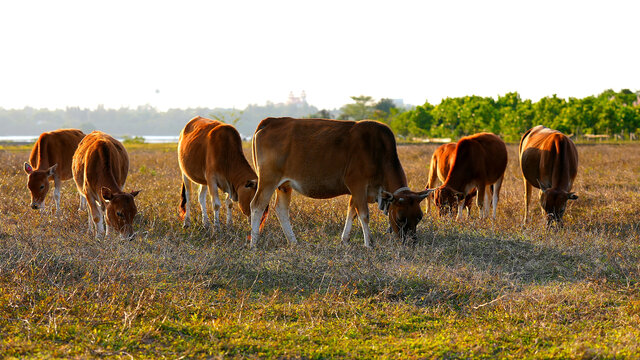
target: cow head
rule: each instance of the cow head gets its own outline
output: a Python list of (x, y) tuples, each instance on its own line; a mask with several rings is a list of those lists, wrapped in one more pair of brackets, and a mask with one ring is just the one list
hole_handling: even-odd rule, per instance
[(49, 178), (53, 176), (57, 168), (57, 163), (46, 170), (36, 170), (29, 164), (25, 162), (24, 165), (24, 170), (28, 176), (28, 182), (27, 184), (31, 194), (31, 208), (35, 209), (39, 209), (43, 208), (46, 195), (49, 189)]
[(381, 208), (388, 213), (391, 230), (396, 234), (404, 241), (409, 237), (415, 240), (416, 228), (423, 215), (420, 204), (434, 189), (429, 189), (419, 192), (414, 192), (408, 189), (393, 193), (382, 191), (381, 196)]
[(130, 193), (114, 193), (108, 188), (102, 186), (101, 193), (102, 198), (106, 203), (106, 224), (111, 227), (130, 240), (134, 237), (133, 224), (134, 217), (137, 213), (137, 208), (134, 199), (141, 191), (134, 191)]
[(440, 215), (445, 215), (454, 212), (458, 207), (458, 202), (464, 199), (464, 193), (455, 190), (447, 186), (441, 186), (435, 190), (434, 195), (434, 201), (439, 210)]
[(238, 188), (237, 193), (238, 191), (238, 198), (239, 206), (241, 210), (244, 215), (250, 218), (251, 215), (250, 204), (256, 192), (257, 188), (257, 179), (253, 179), (247, 181), (245, 185)]
[(540, 204), (547, 218), (547, 225), (550, 225), (556, 222), (562, 226), (562, 218), (566, 209), (567, 200), (577, 200), (578, 196), (574, 193), (556, 189), (552, 189), (543, 185), (543, 184), (539, 182), (541, 191), (540, 196)]

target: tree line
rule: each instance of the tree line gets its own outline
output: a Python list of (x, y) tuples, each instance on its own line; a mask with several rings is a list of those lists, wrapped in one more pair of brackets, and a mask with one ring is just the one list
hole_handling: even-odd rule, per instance
[(596, 96), (564, 99), (556, 96), (545, 97), (536, 102), (522, 98), (516, 91), (495, 98), (490, 97), (470, 96), (443, 99), (439, 104), (433, 105), (428, 102), (414, 107), (401, 105), (397, 100), (385, 98), (376, 101), (370, 96), (351, 96), (352, 102), (338, 109), (319, 109), (308, 104), (306, 100), (276, 104), (268, 102), (264, 105), (249, 105), (244, 110), (219, 108), (170, 109), (164, 112), (148, 105), (135, 108), (107, 109), (101, 106), (93, 110), (74, 107), (56, 110), (38, 109), (27, 107), (23, 109), (0, 109), (0, 135), (34, 135), (59, 128), (72, 127), (88, 132), (98, 129), (120, 136), (127, 135), (177, 135), (188, 120), (197, 115), (218, 119), (235, 125), (243, 136), (251, 136), (260, 120), (269, 116), (314, 117), (346, 119), (352, 120), (373, 119), (387, 123), (398, 136), (406, 138), (456, 138), (483, 131), (489, 131), (499, 135), (508, 141), (518, 141), (522, 133), (534, 126), (540, 124), (580, 138), (591, 135), (606, 135), (620, 139), (628, 139), (640, 135), (640, 93), (624, 89), (620, 91), (607, 90)]
[(390, 111), (382, 115), (381, 120), (387, 122), (397, 135), (407, 137), (457, 138), (486, 130), (498, 134), (508, 141), (518, 141), (523, 133), (528, 129), (539, 124), (562, 131), (566, 134), (572, 134), (578, 138), (600, 134), (619, 139), (637, 138), (640, 131), (640, 92), (635, 93), (627, 89), (619, 91), (607, 90), (596, 96), (589, 96), (581, 99), (572, 97), (566, 100), (555, 96), (545, 97), (536, 102), (529, 100), (523, 100), (517, 92), (507, 93), (496, 100), (490, 97), (470, 96), (444, 99), (439, 105), (433, 105), (427, 102), (408, 111)]

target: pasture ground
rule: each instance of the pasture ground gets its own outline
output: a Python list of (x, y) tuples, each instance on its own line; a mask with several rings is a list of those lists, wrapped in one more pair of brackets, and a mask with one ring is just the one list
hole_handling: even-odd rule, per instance
[[(270, 214), (258, 251), (247, 250), (248, 221), (236, 210), (233, 225), (214, 233), (202, 228), (195, 197), (191, 201), (195, 221), (190, 229), (182, 229), (177, 213), (180, 184), (175, 145), (130, 145), (131, 168), (125, 190), (143, 189), (138, 198), (137, 240), (126, 241), (116, 238), (97, 239), (87, 234), (87, 215), (79, 210), (74, 182), (66, 182), (62, 191), (63, 216), (31, 211), (22, 164), (29, 157), (27, 147), (5, 147), (0, 150), (0, 354), (6, 358), (400, 358), (640, 358), (640, 177), (640, 145), (580, 145), (580, 171), (574, 191), (581, 197), (567, 208), (566, 227), (556, 232), (544, 229), (536, 201), (531, 225), (522, 227), (523, 186), (519, 174), (516, 145), (509, 145), (509, 163), (495, 224), (473, 218), (459, 222), (427, 215), (418, 226), (419, 240), (415, 246), (405, 246), (386, 234), (387, 219), (371, 204), (375, 249), (364, 249), (360, 228), (354, 226), (350, 245), (342, 245), (339, 239), (346, 212), (346, 197), (320, 201), (293, 196), (291, 219), (301, 244), (288, 247), (274, 213)], [(428, 162), (436, 145), (401, 145), (398, 151), (413, 190), (425, 187)]]

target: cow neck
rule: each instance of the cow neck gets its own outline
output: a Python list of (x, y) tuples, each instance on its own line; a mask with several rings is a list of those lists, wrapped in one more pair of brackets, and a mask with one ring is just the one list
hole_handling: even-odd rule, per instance
[(102, 157), (104, 162), (104, 167), (105, 175), (102, 186), (109, 188), (113, 194), (120, 194), (124, 192), (117, 183), (113, 171), (111, 164), (111, 156), (109, 150), (103, 147), (100, 147), (102, 153)]
[(565, 139), (560, 139), (555, 142), (556, 151), (551, 179), (551, 188), (554, 189), (568, 191), (570, 190), (569, 182), (571, 177), (568, 164), (565, 160), (568, 154), (569, 148)]
[(386, 190), (394, 193), (402, 191), (404, 189), (408, 189), (406, 177), (402, 168), (401, 167), (395, 171), (391, 172), (387, 172), (385, 178), (385, 182), (384, 187)]
[(46, 170), (50, 167), (49, 163), (48, 148), (48, 144), (47, 137), (41, 137), (37, 143), (37, 149), (36, 156), (37, 164), (32, 164), (36, 170)]
[(241, 187), (245, 186), (247, 181), (258, 178), (256, 174), (243, 156), (243, 160), (227, 178), (236, 193), (238, 193), (238, 191)]
[(447, 187), (459, 192), (464, 192), (466, 184), (463, 179), (465, 178), (464, 174), (459, 174), (463, 176), (458, 176), (458, 172), (454, 162), (454, 166), (451, 169), (445, 181), (442, 185), (442, 187)]

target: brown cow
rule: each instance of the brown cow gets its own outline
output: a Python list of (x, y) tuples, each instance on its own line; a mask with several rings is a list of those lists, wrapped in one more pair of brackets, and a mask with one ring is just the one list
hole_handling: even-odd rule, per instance
[[(436, 186), (438, 180), (442, 183), (444, 183), (453, 163), (456, 146), (456, 143), (447, 143), (438, 147), (432, 156), (429, 169), (428, 182), (426, 189), (433, 188)], [(465, 197), (464, 206), (467, 210), (467, 214), (470, 214), (473, 198), (477, 195), (477, 191), (475, 188)], [(432, 198), (431, 200), (432, 194), (427, 199), (427, 213), (430, 213)]]
[(477, 188), (478, 193), (477, 204), (480, 209), (480, 217), (488, 215), (490, 205), (489, 198), (491, 191), (491, 185), (494, 185), (493, 192), (493, 210), (492, 217), (495, 218), (499, 194), (507, 164), (507, 151), (505, 143), (497, 136), (491, 133), (481, 133), (470, 136), (464, 137), (458, 141), (454, 156), (453, 164), (443, 185), (436, 189), (434, 196), (436, 204), (441, 210), (449, 206), (455, 206), (459, 201), (457, 218), (461, 217), (464, 204), (461, 200), (471, 192), (473, 188)]
[(257, 127), (252, 143), (254, 167), (258, 173), (258, 185), (256, 194), (251, 203), (251, 248), (256, 247), (261, 223), (273, 192), (277, 193), (275, 210), (288, 241), (293, 244), (297, 243), (288, 217), (292, 188), (310, 198), (323, 199), (350, 194), (346, 223), (342, 235), (343, 242), (348, 241), (354, 217), (358, 216), (363, 230), (365, 247), (371, 247), (370, 237), (368, 203), (378, 202), (379, 208), (388, 213), (392, 231), (404, 239), (407, 234), (415, 234), (416, 225), (423, 216), (419, 203), (433, 190), (414, 192), (408, 188), (405, 174), (398, 157), (394, 135), (387, 125), (373, 121), (344, 121), (321, 119), (298, 119), (286, 118), (265, 118)]
[(122, 192), (129, 169), (129, 158), (126, 150), (121, 143), (109, 135), (99, 131), (93, 131), (81, 141), (73, 157), (73, 175), (77, 188), (81, 195), (85, 197), (89, 206), (88, 216), (89, 232), (93, 227), (97, 236), (101, 236), (104, 231), (104, 219), (106, 215), (107, 235), (114, 230), (131, 239), (134, 235), (132, 223), (137, 211), (134, 199), (140, 191), (134, 191), (130, 193)]
[[(62, 181), (68, 180), (73, 177), (72, 170), (72, 161), (73, 155), (78, 146), (79, 142), (83, 139), (85, 135), (82, 131), (74, 129), (61, 129), (56, 131), (46, 132), (41, 134), (35, 144), (31, 152), (29, 163), (24, 162), (24, 170), (28, 176), (28, 188), (31, 194), (31, 208), (36, 209), (40, 209), (44, 208), (46, 195), (49, 189), (49, 181), (54, 180), (54, 199), (57, 213), (60, 209), (60, 192)], [(81, 196), (81, 209), (84, 204), (83, 198)]]
[(540, 188), (540, 205), (547, 218), (548, 225), (555, 221), (562, 225), (562, 217), (565, 211), (567, 200), (575, 200), (579, 197), (570, 191), (577, 173), (578, 161), (578, 154), (574, 143), (566, 136), (560, 132), (539, 125), (525, 132), (520, 142), (519, 149), (520, 164), (523, 175), (525, 190), (525, 213), (523, 222), (527, 223), (529, 203), (532, 187)]
[(242, 148), (242, 141), (239, 133), (234, 127), (221, 122), (200, 117), (195, 117), (189, 121), (181, 132), (178, 145), (178, 158), (183, 177), (181, 201), (179, 208), (180, 214), (184, 221), (184, 227), (188, 226), (190, 217), (189, 198), (192, 182), (200, 184), (199, 195), (199, 200), (202, 211), (202, 218), (205, 228), (209, 223), (206, 207), (206, 196), (208, 187), (214, 212), (214, 226), (219, 228), (219, 212), (221, 204), (218, 195), (218, 188), (227, 194), (227, 217), (226, 224), (231, 226), (233, 201), (237, 201), (243, 214), (250, 217), (250, 202), (255, 193), (258, 177), (245, 158)]

